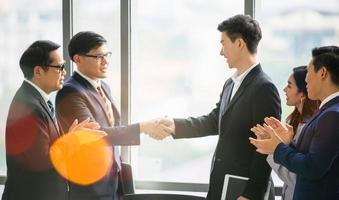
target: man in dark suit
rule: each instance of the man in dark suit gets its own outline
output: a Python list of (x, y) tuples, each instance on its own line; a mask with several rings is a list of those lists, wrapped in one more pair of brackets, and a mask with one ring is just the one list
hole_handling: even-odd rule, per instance
[[(64, 61), (62, 58), (59, 45), (51, 41), (41, 40), (33, 43), (22, 55), (20, 61), (20, 67), (24, 75), (25, 79), (21, 86), (16, 93), (11, 103), (8, 115), (6, 127), (6, 147), (7, 177), (4, 192), (2, 198), (4, 200), (64, 200), (68, 199), (68, 182), (59, 175), (51, 163), (49, 155), (49, 150), (54, 141), (61, 136), (62, 131), (58, 124), (56, 119), (53, 105), (49, 99), (51, 92), (58, 90), (62, 87), (65, 74), (64, 67)], [(71, 130), (82, 127), (76, 127), (74, 122)]]
[(274, 155), (274, 161), (282, 165), (292, 172), (296, 173), (297, 177), (293, 198), (295, 200), (339, 200), (339, 194), (339, 116), (339, 47), (333, 46), (327, 46), (323, 47), (312, 49), (312, 59), (308, 66), (308, 72), (306, 78), (308, 95), (310, 99), (322, 101), (319, 109), (309, 121), (305, 125), (300, 135), (298, 142), (296, 146), (290, 145), (291, 140), (293, 133), (292, 127), (284, 124), (273, 118), (266, 118), (265, 121), (268, 125), (263, 132), (268, 139), (251, 139), (251, 143), (255, 145), (261, 153)]
[(269, 166), (266, 162), (266, 157), (255, 152), (255, 150), (248, 142), (248, 137), (252, 135), (250, 129), (252, 126), (263, 122), (264, 116), (271, 115), (280, 118), (281, 111), (279, 93), (269, 77), (265, 74), (256, 58), (257, 46), (261, 38), (261, 31), (258, 23), (249, 16), (241, 15), (237, 15), (226, 20), (219, 24), (218, 29), (221, 33), (221, 42), (222, 46), (220, 54), (225, 57), (228, 63), (229, 67), (237, 70), (236, 74), (226, 81), (219, 101), (214, 109), (208, 114), (197, 118), (179, 119), (164, 119), (161, 121), (165, 124), (175, 123), (172, 126), (174, 138), (186, 138), (201, 137), (211, 135), (219, 135), (218, 143), (215, 151), (210, 174), (210, 180), (209, 189), (207, 197), (208, 200), (220, 200), (222, 192), (225, 174), (235, 175), (249, 178), (244, 190), (238, 200), (248, 199), (255, 200), (262, 200), (267, 189), (269, 179), (271, 170)]
[(118, 110), (113, 101), (109, 86), (102, 79), (106, 78), (109, 61), (111, 54), (107, 49), (106, 39), (102, 36), (94, 32), (87, 31), (80, 32), (73, 36), (68, 47), (70, 58), (75, 62), (77, 69), (61, 90), (57, 93), (56, 102), (57, 112), (63, 128), (68, 128), (74, 119), (82, 120), (88, 118), (95, 122), (98, 122), (103, 130), (108, 134), (107, 140), (113, 146), (114, 156), (114, 162), (111, 169), (104, 178), (93, 184), (85, 186), (74, 184), (70, 184), (70, 195), (72, 200), (107, 200), (118, 199), (122, 192), (118, 187), (118, 182), (120, 171), (120, 160), (119, 149), (114, 146), (119, 145), (138, 145), (140, 142), (140, 132), (147, 133), (157, 139), (162, 139), (168, 135), (169, 129), (164, 125), (157, 123), (157, 119), (126, 126), (120, 126), (120, 116)]

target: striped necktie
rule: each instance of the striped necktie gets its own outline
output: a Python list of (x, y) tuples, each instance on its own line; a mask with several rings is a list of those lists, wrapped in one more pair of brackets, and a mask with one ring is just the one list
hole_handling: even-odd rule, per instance
[(54, 119), (56, 119), (55, 114), (55, 110), (53, 105), (51, 101), (49, 100), (48, 99), (47, 103), (50, 110), (51, 115), (52, 113), (53, 120), (57, 121)]
[(107, 116), (109, 120), (110, 126), (114, 126), (114, 118), (112, 108), (111, 102), (109, 100), (106, 96), (101, 87), (99, 86), (98, 85), (97, 90), (98, 92), (102, 98), (102, 100), (103, 100), (106, 113)]
[[(106, 113), (107, 116), (109, 120), (110, 126), (114, 126), (114, 117), (112, 108), (112, 104), (106, 96), (104, 92), (100, 86), (98, 86), (97, 89), (98, 92), (102, 98), (102, 100), (103, 100)], [(120, 170), (121, 168), (120, 151), (120, 147), (118, 146), (114, 146), (114, 157), (117, 165), (117, 169)]]
[(49, 99), (47, 102), (47, 104), (50, 110), (51, 116), (52, 114), (53, 121), (59, 133), (59, 127), (57, 121), (55, 110), (53, 104)]

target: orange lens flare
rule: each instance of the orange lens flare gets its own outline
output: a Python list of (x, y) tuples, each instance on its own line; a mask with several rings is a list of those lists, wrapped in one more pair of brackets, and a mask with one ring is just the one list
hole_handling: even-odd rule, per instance
[(108, 173), (112, 166), (113, 160), (113, 154), (112, 147), (107, 144), (102, 135), (86, 130), (87, 131), (76, 131), (65, 135), (61, 137), (54, 143), (50, 149), (50, 157), (53, 164), (57, 171), (64, 177), (70, 181), (82, 185), (86, 185), (94, 183), (99, 180)]

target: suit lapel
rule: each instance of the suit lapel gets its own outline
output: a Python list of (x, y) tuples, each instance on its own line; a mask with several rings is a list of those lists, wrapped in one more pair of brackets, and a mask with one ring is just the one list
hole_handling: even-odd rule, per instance
[(250, 71), (245, 78), (241, 84), (239, 88), (236, 93), (235, 93), (233, 97), (225, 108), (222, 108), (223, 112), (221, 113), (221, 117), (228, 112), (229, 108), (231, 108), (238, 100), (244, 92), (245, 90), (246, 92), (246, 87), (251, 83), (258, 73), (262, 71), (261, 68), (260, 64), (259, 64)]
[[(98, 93), (96, 88), (94, 88), (92, 84), (91, 84), (85, 79), (76, 72), (74, 72), (73, 77), (77, 82), (79, 82), (82, 87), (87, 91), (89, 91), (89, 92), (95, 101), (97, 101), (97, 102), (101, 108), (103, 113), (105, 113), (105, 115), (108, 122), (109, 120), (109, 119), (107, 115), (104, 103), (102, 98), (99, 93)], [(107, 95), (107, 91), (106, 91), (105, 87), (102, 87), (107, 98), (111, 101), (110, 95)], [(112, 108), (116, 109), (114, 105)]]
[(58, 123), (57, 117), (55, 120), (53, 117), (50, 111), (50, 110), (46, 104), (46, 103), (42, 98), (42, 96), (39, 100), (40, 104), (43, 108), (45, 111), (46, 112), (47, 112), (49, 117), (53, 123), (53, 125), (55, 128), (55, 129), (59, 136), (60, 136), (60, 132), (61, 133), (59, 129), (59, 127), (61, 127)]
[(315, 113), (307, 122), (303, 128), (298, 139), (296, 146), (297, 148), (300, 147), (302, 141), (307, 131), (306, 131), (308, 128), (317, 117), (322, 113), (321, 110), (317, 110), (319, 111)]
[(35, 96), (33, 97), (39, 100), (40, 107), (42, 107), (42, 108), (48, 115), (51, 121), (52, 121), (56, 131), (58, 134), (59, 136), (60, 134), (60, 132), (57, 126), (58, 121), (54, 123), (54, 119), (45, 101), (39, 92), (32, 86), (28, 83), (24, 82), (25, 84), (25, 88), (26, 86), (27, 90), (31, 91), (31, 94)]
[(334, 104), (339, 102), (339, 97), (335, 97), (335, 98), (331, 100), (324, 105), (323, 105), (321, 109), (316, 112), (308, 121), (305, 125), (301, 132), (299, 137), (298, 140), (296, 147), (300, 147), (301, 144), (303, 140), (303, 138), (307, 133), (309, 131), (306, 131), (310, 125), (311, 125), (314, 120), (318, 118), (320, 114), (324, 112), (326, 109), (330, 107)]

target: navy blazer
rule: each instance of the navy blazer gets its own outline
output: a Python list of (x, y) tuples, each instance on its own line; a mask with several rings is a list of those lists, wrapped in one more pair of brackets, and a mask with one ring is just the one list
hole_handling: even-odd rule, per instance
[(266, 161), (266, 156), (257, 153), (254, 147), (249, 142), (248, 138), (255, 135), (249, 130), (257, 124), (263, 124), (265, 116), (274, 116), (280, 119), (281, 110), (280, 105), (280, 100), (278, 92), (271, 80), (262, 70), (261, 66), (257, 64), (247, 75), (232, 99), (228, 103), (232, 90), (231, 79), (228, 79), (225, 84), (218, 103), (214, 109), (208, 114), (197, 118), (179, 119), (175, 119), (175, 138), (186, 138), (199, 137), (211, 135), (220, 135), (212, 163), (209, 188), (207, 200), (219, 200), (221, 197), (225, 174), (231, 174), (250, 178), (242, 195), (252, 200), (262, 200), (266, 191), (271, 169)]
[[(110, 126), (102, 98), (95, 88), (85, 79), (76, 72), (74, 73), (65, 83), (62, 89), (57, 93), (56, 100), (56, 107), (57, 115), (64, 130), (68, 130), (73, 121), (77, 119), (81, 122), (89, 117), (91, 120), (99, 123), (101, 127), (108, 135), (106, 139), (112, 146), (117, 145), (138, 145), (140, 142), (140, 132), (138, 123), (126, 126), (120, 126), (120, 115), (117, 108), (114, 104), (111, 96), (109, 87), (105, 82), (101, 81), (101, 86), (106, 96), (112, 103), (112, 107), (115, 120), (114, 127)], [(78, 199), (80, 200), (91, 199), (112, 199), (117, 192), (118, 179), (118, 175), (116, 171), (115, 163), (114, 162), (109, 173), (99, 181), (91, 185), (83, 186), (76, 184), (70, 184), (70, 195), (72, 200)]]
[(7, 177), (2, 200), (47, 200), (66, 200), (68, 197), (68, 184), (66, 180), (60, 176), (51, 163), (49, 155), (49, 150), (54, 141), (62, 134), (54, 122), (49, 109), (45, 101), (39, 92), (31, 85), (24, 81), (16, 93), (9, 108), (6, 127), (6, 149)]
[(294, 193), (294, 200), (339, 200), (339, 116), (339, 97), (336, 97), (328, 102), (307, 122), (302, 131), (296, 147), (289, 146), (284, 144), (279, 144), (274, 153), (274, 160), (284, 166), (289, 170), (297, 174), (297, 178)]

